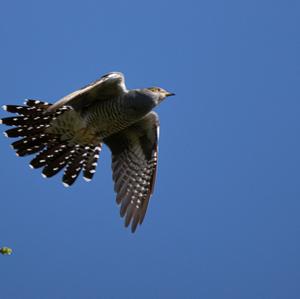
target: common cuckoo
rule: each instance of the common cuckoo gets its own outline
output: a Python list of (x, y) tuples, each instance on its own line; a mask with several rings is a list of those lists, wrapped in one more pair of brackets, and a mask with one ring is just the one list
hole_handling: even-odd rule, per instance
[(130, 225), (133, 233), (136, 229), (138, 224), (142, 224), (145, 216), (149, 200), (153, 192), (156, 174), (159, 127), (158, 115), (151, 110), (162, 102), (165, 98), (174, 94), (158, 87), (130, 90), (126, 88), (123, 74), (118, 72), (112, 72), (103, 76), (98, 80), (64, 97), (53, 104), (37, 100), (26, 100), (24, 105), (6, 105), (2, 108), (9, 112), (17, 114), (17, 116), (2, 118), (1, 123), (13, 127), (3, 133), (8, 137), (22, 137), (11, 144), (18, 156), (36, 155), (30, 163), (31, 168), (43, 168), (42, 173), (43, 177), (52, 177), (64, 168), (62, 179), (64, 186), (69, 186), (73, 184), (81, 172), (87, 181), (92, 179), (96, 171), (97, 162), (103, 143), (109, 147), (112, 153), (112, 170), (117, 203), (120, 204), (120, 215), (125, 218), (125, 227)]

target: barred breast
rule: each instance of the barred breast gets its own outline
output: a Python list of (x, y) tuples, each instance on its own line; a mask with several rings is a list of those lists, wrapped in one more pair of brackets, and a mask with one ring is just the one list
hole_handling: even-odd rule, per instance
[(98, 103), (92, 106), (84, 113), (84, 117), (86, 124), (87, 128), (92, 128), (101, 139), (105, 138), (126, 128), (132, 124), (137, 120), (128, 110), (126, 105), (124, 105), (124, 99), (121, 97), (115, 99)]

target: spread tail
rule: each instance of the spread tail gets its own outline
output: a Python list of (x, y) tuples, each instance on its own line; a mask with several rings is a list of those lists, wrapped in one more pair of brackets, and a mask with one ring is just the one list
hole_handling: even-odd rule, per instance
[(60, 170), (65, 169), (62, 179), (64, 185), (69, 186), (73, 184), (82, 170), (83, 176), (87, 181), (92, 179), (96, 170), (97, 162), (101, 148), (101, 143), (95, 144), (96, 143), (80, 142), (72, 139), (73, 135), (77, 133), (74, 129), (63, 136), (64, 129), (51, 131), (51, 127), (54, 121), (60, 116), (68, 111), (73, 109), (65, 105), (54, 111), (49, 112), (48, 109), (52, 104), (36, 100), (27, 100), (24, 105), (20, 106), (16, 105), (7, 105), (3, 106), (4, 110), (11, 113), (17, 114), (17, 116), (9, 117), (0, 119), (1, 124), (14, 127), (4, 132), (4, 136), (15, 138), (20, 137), (22, 138), (12, 143), (12, 147), (18, 156), (24, 156), (37, 154), (30, 164), (31, 168), (43, 168), (42, 173), (43, 177), (51, 177), (58, 173)]

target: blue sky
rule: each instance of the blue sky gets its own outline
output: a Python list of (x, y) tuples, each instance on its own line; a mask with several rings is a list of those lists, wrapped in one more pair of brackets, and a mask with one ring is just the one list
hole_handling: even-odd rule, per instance
[(157, 85), (177, 93), (158, 108), (161, 124), (158, 177), (155, 191), (144, 223), (134, 235), (123, 227), (112, 186), (109, 150), (103, 149), (96, 178), (89, 184), (81, 180), (72, 188), (64, 189), (59, 177), (45, 181), (38, 171), (29, 170), (27, 158), (17, 158), (9, 146), (9, 140), (0, 137), (1, 173), (0, 245), (13, 247), (13, 256), (0, 256), (0, 291), (2, 299), (95, 298), (252, 298), (300, 298), (300, 217), (300, 119), (299, 83), (300, 77), (300, 1), (246, 1), (221, 0), (209, 1), (50, 1), (29, 1), (7, 1), (1, 5), (0, 18), (1, 53), (0, 58), (0, 104), (21, 103), (26, 98), (38, 98), (52, 102), (110, 71), (123, 71), (129, 89)]

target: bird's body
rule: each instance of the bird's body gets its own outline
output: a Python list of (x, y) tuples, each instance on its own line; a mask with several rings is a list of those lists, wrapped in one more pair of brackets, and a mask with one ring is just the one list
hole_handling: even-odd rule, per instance
[[(80, 117), (82, 121), (82, 126), (93, 129), (98, 137), (103, 140), (103, 139), (128, 127), (139, 120), (151, 111), (155, 106), (155, 102), (153, 98), (145, 92), (133, 90), (113, 99), (104, 100), (100, 102), (97, 102), (85, 109), (81, 109)], [(75, 114), (76, 111), (72, 110)], [(64, 115), (61, 116), (63, 119)]]
[(49, 178), (64, 169), (63, 181), (65, 186), (73, 185), (82, 170), (85, 179), (91, 180), (96, 170), (97, 161), (103, 142), (112, 150), (112, 161), (113, 177), (117, 194), (117, 202), (121, 204), (121, 215), (125, 217), (125, 225), (132, 223), (132, 232), (136, 229), (137, 225), (142, 223), (153, 188), (155, 178), (157, 159), (158, 125), (158, 115), (151, 110), (166, 97), (172, 94), (160, 88), (153, 88), (134, 90), (127, 90), (125, 86), (124, 77), (121, 73), (114, 72), (106, 75), (89, 85), (70, 94), (53, 104), (43, 102), (35, 100), (27, 100), (24, 106), (4, 105), (5, 110), (20, 115), (16, 117), (2, 118), (1, 123), (15, 127), (5, 132), (7, 137), (24, 137), (12, 144), (18, 156), (23, 156), (38, 153), (30, 164), (32, 168), (43, 167), (42, 175)]

